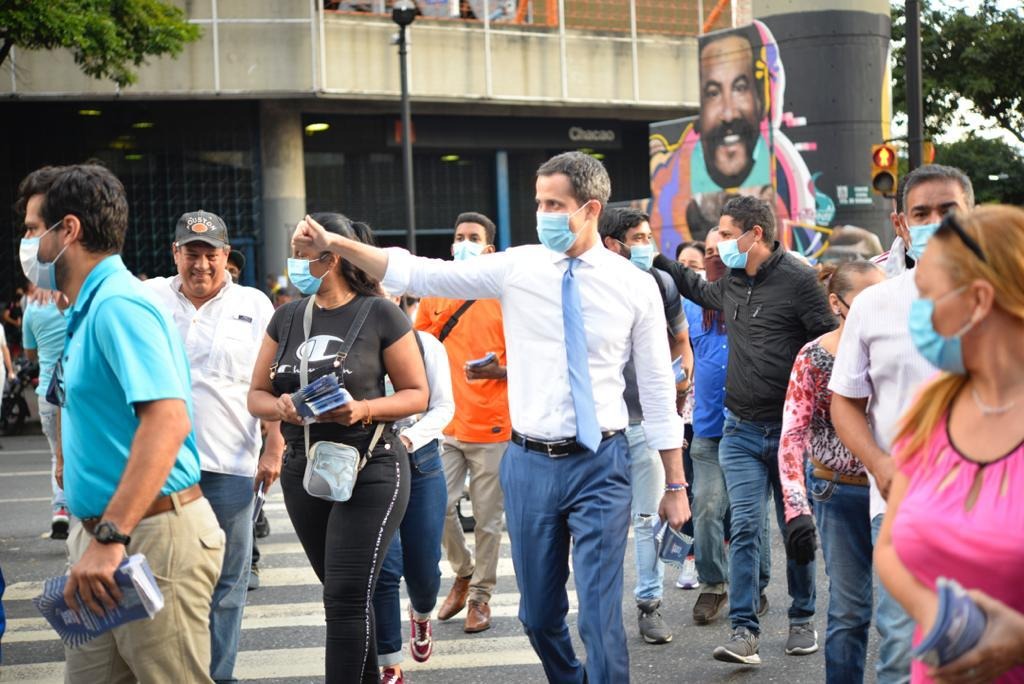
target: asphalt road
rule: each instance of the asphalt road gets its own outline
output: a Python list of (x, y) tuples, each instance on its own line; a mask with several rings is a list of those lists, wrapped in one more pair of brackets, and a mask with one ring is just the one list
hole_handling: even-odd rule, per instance
[[(65, 570), (65, 544), (49, 539), (49, 456), (44, 438), (37, 435), (0, 439), (0, 562), (9, 588), (3, 600), (10, 622), (4, 642), (0, 681), (62, 682), (62, 648), (54, 633), (38, 618), (30, 599), (41, 581)], [(632, 543), (628, 544), (623, 610), (634, 682), (782, 682), (793, 684), (824, 682), (823, 651), (805, 657), (784, 656), (783, 649), (788, 631), (784, 552), (778, 532), (773, 533), (773, 579), (769, 588), (770, 612), (762, 621), (761, 666), (745, 667), (716, 662), (711, 656), (712, 649), (729, 637), (728, 621), (722, 617), (706, 627), (694, 626), (690, 614), (698, 592), (675, 589), (675, 570), (668, 568), (662, 611), (676, 635), (670, 645), (648, 645), (637, 635), (635, 606), (631, 590), (635, 578)], [(267, 506), (273, 533), (259, 542), (264, 554), (262, 588), (249, 594), (236, 674), (244, 681), (275, 682), (322, 682), (324, 633), (320, 591), (287, 519), (278, 486), (273, 487)], [(406, 660), (409, 681), (418, 683), (491, 682), (543, 682), (543, 673), (516, 617), (518, 599), (507, 541), (502, 547), (498, 584), (493, 601), (493, 629), (477, 635), (464, 634), (460, 615), (447, 623), (435, 623), (435, 655), (425, 666)], [(824, 641), (827, 582), (819, 555), (816, 626), (822, 646)], [(585, 653), (576, 633), (575, 592), (569, 620), (578, 654)], [(441, 601), (451, 585), (451, 573), (444, 560)], [(868, 670), (872, 669), (877, 647), (872, 633)]]

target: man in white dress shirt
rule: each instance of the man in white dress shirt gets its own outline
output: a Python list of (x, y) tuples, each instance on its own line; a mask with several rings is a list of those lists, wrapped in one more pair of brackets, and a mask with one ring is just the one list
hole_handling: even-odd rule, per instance
[[(521, 597), (519, 617), (550, 682), (604, 684), (629, 681), (629, 661), (621, 610), (624, 553), (630, 519), (630, 467), (624, 430), (628, 425), (622, 368), (630, 357), (634, 359), (648, 445), (660, 451), (667, 481), (658, 514), (677, 530), (690, 516), (681, 459), (683, 425), (675, 410), (675, 388), (661, 299), (653, 279), (601, 245), (597, 220), (610, 194), (610, 180), (601, 162), (575, 151), (553, 157), (538, 169), (536, 182), (537, 228), (542, 245), (528, 245), (455, 263), (416, 257), (401, 249), (382, 250), (326, 233), (308, 217), (297, 226), (292, 243), (340, 254), (382, 281), (390, 291), (468, 299), (499, 298), (504, 316), (512, 441), (502, 461), (501, 476), (513, 561)], [(574, 652), (566, 620), (570, 541), (579, 607), (579, 630), (588, 654), (585, 670)]]
[[(847, 448), (864, 463), (869, 473), (873, 540), (877, 540), (886, 507), (885, 501), (895, 468), (889, 453), (901, 417), (922, 385), (936, 370), (915, 348), (908, 328), (911, 305), (918, 295), (912, 267), (903, 272), (862, 292), (848, 310), (840, 312), (847, 317), (828, 389), (833, 390), (832, 417), (838, 435)], [(968, 211), (975, 204), (971, 182), (960, 169), (938, 165), (925, 165), (908, 174), (903, 185), (903, 212), (894, 223), (912, 261), (918, 259), (948, 210)], [(875, 612), (875, 624), (881, 638), (876, 669), (879, 684), (892, 684), (910, 681), (910, 649), (914, 623), (880, 583)]]
[(284, 444), (277, 423), (268, 423), (266, 450), (260, 458), (261, 437), (259, 421), (248, 412), (246, 401), (256, 353), (273, 312), (271, 301), (257, 289), (235, 284), (225, 270), (230, 250), (227, 228), (220, 216), (204, 211), (184, 213), (177, 223), (172, 252), (179, 275), (169, 278), (152, 278), (144, 282), (172, 318), (182, 337), (189, 361), (194, 407), (194, 428), (201, 461), (201, 487), (226, 535), (226, 546), (221, 576), (214, 590), (210, 618), (211, 646), (211, 678), (217, 682), (232, 682), (251, 564), (254, 488), (261, 482), (267, 490), (279, 474)]

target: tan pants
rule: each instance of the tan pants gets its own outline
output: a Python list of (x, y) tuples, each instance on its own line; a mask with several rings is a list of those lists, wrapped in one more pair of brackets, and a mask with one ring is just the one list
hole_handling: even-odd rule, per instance
[[(448, 491), (448, 502), (443, 539), (444, 549), (453, 571), (459, 577), (471, 576), (469, 600), (489, 602), (497, 580), (497, 569), (502, 533), (503, 497), (499, 477), (500, 462), (509, 442), (487, 443), (470, 443), (445, 436), (442, 455)], [(456, 512), (456, 506), (464, 491), (467, 469), (470, 477), (469, 490), (475, 521), (476, 561), (475, 566)]]
[[(65, 647), (66, 671), (66, 684), (126, 684), (137, 681), (141, 684), (212, 683), (209, 672), (211, 659), (209, 621), (212, 592), (220, 574), (225, 538), (207, 499), (200, 498), (175, 510), (143, 519), (132, 533), (128, 554), (144, 554), (164, 596), (165, 606), (152, 620), (137, 620), (110, 631), (76, 648)], [(72, 565), (81, 558), (92, 539), (79, 522), (72, 527), (67, 544)]]

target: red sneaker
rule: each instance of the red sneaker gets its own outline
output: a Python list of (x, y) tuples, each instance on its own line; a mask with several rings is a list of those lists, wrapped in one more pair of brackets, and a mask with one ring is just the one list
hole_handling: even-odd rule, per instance
[(410, 604), (409, 612), (411, 627), (410, 649), (413, 659), (417, 662), (426, 662), (432, 654), (433, 646), (432, 632), (430, 619), (420, 620), (416, 618)]
[(401, 670), (397, 670), (392, 667), (386, 667), (382, 670), (381, 675), (380, 684), (405, 684), (404, 674)]

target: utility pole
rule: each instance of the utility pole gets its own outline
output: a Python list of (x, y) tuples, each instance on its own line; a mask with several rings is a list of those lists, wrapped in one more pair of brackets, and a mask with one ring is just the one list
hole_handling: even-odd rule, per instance
[(906, 0), (905, 8), (906, 30), (906, 80), (908, 123), (908, 136), (909, 170), (912, 171), (922, 165), (923, 121), (923, 114), (921, 72), (920, 7), (919, 0)]
[(407, 40), (406, 29), (415, 21), (416, 7), (411, 0), (396, 0), (392, 9), (392, 19), (400, 27), (397, 41), (400, 60), (402, 149), (407, 227), (407, 248), (410, 253), (416, 254), (415, 216), (413, 174), (411, 115), (407, 58)]

